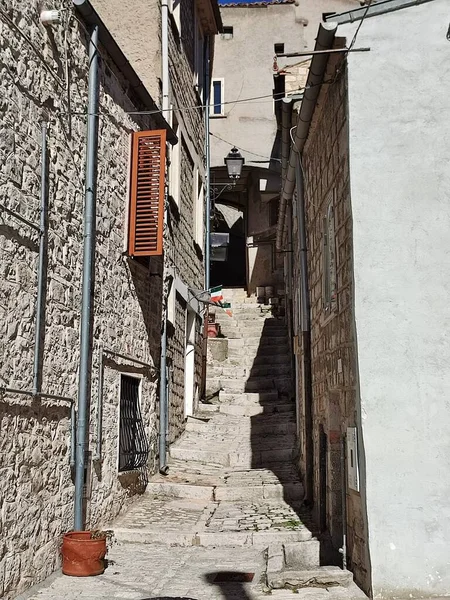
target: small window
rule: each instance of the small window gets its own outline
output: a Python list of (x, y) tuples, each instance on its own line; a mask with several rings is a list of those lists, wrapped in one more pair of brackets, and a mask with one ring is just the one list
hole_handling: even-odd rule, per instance
[(231, 26), (224, 26), (223, 29), (221, 36), (221, 39), (224, 40), (229, 40), (233, 39), (233, 27)]
[(204, 240), (203, 241), (204, 225), (203, 221), (204, 217), (204, 189), (202, 180), (198, 168), (194, 169), (194, 191), (193, 189), (194, 197), (194, 240), (199, 247), (203, 250), (203, 246)]
[(212, 96), (211, 100), (210, 112), (211, 116), (224, 116), (224, 79), (212, 79), (212, 90), (211, 94)]
[(277, 224), (278, 220), (279, 202), (279, 198), (273, 198), (269, 203), (269, 226), (271, 227)]
[(149, 453), (149, 442), (146, 434), (141, 412), (139, 399), (140, 385), (141, 380), (137, 378), (121, 374), (120, 397), (119, 434), (119, 458), (118, 471), (122, 472), (139, 469), (145, 466), (147, 462)]
[(280, 54), (284, 53), (284, 43), (277, 43), (275, 44), (274, 45), (274, 50), (275, 54)]
[(128, 252), (130, 256), (140, 257), (162, 255), (163, 249), (163, 226), (166, 156), (166, 130), (161, 130), (151, 131), (133, 132), (132, 137), (132, 150), (130, 184), (130, 197), (128, 227)]
[(180, 203), (180, 184), (181, 162), (181, 156), (182, 136), (179, 125), (174, 115), (173, 117), (172, 128), (178, 139), (178, 143), (171, 147), (170, 150), (169, 184), (168, 188), (170, 196), (178, 207)]
[(172, 14), (175, 24), (177, 28), (178, 34), (181, 34), (181, 17), (180, 10), (181, 0), (169, 0), (169, 9)]
[(327, 212), (323, 224), (323, 238), (324, 242), (323, 247), (323, 309), (329, 314), (337, 309), (337, 288), (336, 265), (336, 251), (335, 228), (335, 222), (333, 202), (334, 192), (333, 192), (327, 204)]

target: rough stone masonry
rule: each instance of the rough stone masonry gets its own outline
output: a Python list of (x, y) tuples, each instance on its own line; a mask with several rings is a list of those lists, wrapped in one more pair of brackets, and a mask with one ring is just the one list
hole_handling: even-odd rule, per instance
[[(85, 147), (88, 58), (86, 25), (72, 14), (72, 2), (55, 2), (52, 8), (66, 9), (62, 24), (46, 30), (38, 20), (42, 3), (36, 0), (4, 1), (0, 10), (0, 204), (36, 225), (39, 221), (41, 150), (40, 132), (42, 119), (48, 122), (49, 178), (48, 256), (46, 269), (45, 334), (42, 367), (43, 391), (75, 399), (77, 394), (82, 255)], [(148, 266), (129, 260), (124, 253), (130, 132), (137, 129), (155, 129), (152, 117), (126, 114), (141, 108), (104, 47), (100, 47), (100, 98), (94, 322), (92, 397), (96, 398), (99, 366), (97, 357), (99, 345), (158, 367), (161, 324), (161, 265), (155, 260)], [(49, 575), (57, 567), (60, 536), (73, 526), (73, 486), (69, 463), (70, 429), (70, 403), (31, 398), (21, 395), (1, 394), (0, 401), (1, 436), (0, 441), (0, 597), (9, 598)], [(142, 367), (110, 355), (105, 362), (103, 402), (103, 461), (92, 462), (87, 488), (91, 498), (88, 527), (111, 520), (143, 488), (155, 464), (157, 432), (155, 369)], [(0, 386), (26, 390), (32, 389), (38, 245), (38, 232), (5, 210), (0, 209)], [(123, 372), (139, 378), (143, 421), (151, 445), (147, 469), (118, 475), (117, 460), (120, 379)], [(91, 441), (95, 443), (95, 402), (91, 402)]]

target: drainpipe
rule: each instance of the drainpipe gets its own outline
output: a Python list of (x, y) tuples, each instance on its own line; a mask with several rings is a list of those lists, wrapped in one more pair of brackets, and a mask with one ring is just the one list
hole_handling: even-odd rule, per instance
[[(165, 475), (168, 473), (167, 456), (168, 405), (167, 382), (167, 362), (166, 358), (167, 350), (167, 320), (168, 304), (170, 289), (170, 281), (166, 291), (166, 280), (164, 277), (163, 282), (163, 317), (161, 341), (160, 372), (159, 437), (159, 469), (160, 473)], [(169, 72), (168, 39), (169, 13), (168, 0), (162, 0), (161, 10), (162, 26), (161, 52), (162, 56), (162, 105), (163, 115), (167, 118), (169, 111)], [(167, 196), (165, 200), (164, 223), (164, 232), (167, 232), (168, 212)]]
[(300, 267), (300, 327), (302, 334), (302, 402), (304, 409), (303, 437), (305, 446), (305, 500), (312, 504), (314, 496), (314, 455), (313, 432), (313, 399), (312, 388), (311, 333), (307, 252), (306, 218), (303, 175), (300, 156), (298, 156), (295, 171), (297, 205), (296, 209), (298, 230), (297, 238)]
[(210, 236), (211, 214), (210, 166), (210, 111), (209, 107), (210, 101), (210, 65), (209, 42), (209, 36), (205, 41), (205, 72), (204, 101), (205, 107), (204, 111), (205, 127), (205, 147), (206, 191), (205, 231), (205, 290), (210, 290)]
[(42, 331), (45, 324), (45, 318), (44, 301), (46, 284), (44, 278), (45, 264), (48, 238), (47, 233), (48, 192), (48, 173), (47, 150), (47, 122), (42, 122), (41, 147), (41, 194), (40, 217), (39, 236), (40, 240), (39, 245), (38, 274), (37, 287), (35, 337), (33, 383), (33, 391), (34, 395), (38, 395), (41, 391), (41, 377), (39, 371), (40, 359), (42, 352), (43, 340)]
[[(317, 99), (320, 92), (329, 58), (328, 54), (315, 54), (312, 59), (300, 110), (299, 116), (292, 147), (281, 194), (276, 237), (276, 249), (281, 251), (283, 236), (284, 224), (287, 205), (292, 199), (296, 179), (295, 172), (297, 161), (297, 153), (301, 153), (305, 144), (316, 105)], [(332, 48), (338, 24), (330, 22), (320, 24), (319, 30), (314, 50), (328, 50)]]
[[(205, 225), (204, 268), (205, 272), (204, 287), (207, 292), (210, 288), (210, 239), (211, 213), (210, 158), (210, 110), (209, 106), (210, 100), (210, 40), (208, 36), (204, 39), (204, 66), (205, 70), (204, 85), (204, 104), (205, 148)], [(203, 333), (202, 356), (202, 372), (200, 397), (206, 398), (207, 358), (207, 351), (208, 337), (207, 333), (208, 313), (208, 305), (206, 305), (204, 314)]]
[(96, 176), (98, 141), (97, 115), (98, 111), (98, 65), (99, 61), (98, 48), (98, 25), (93, 25), (89, 46), (88, 118), (87, 127), (85, 193), (83, 263), (80, 350), (80, 365), (78, 399), (78, 414), (76, 444), (75, 490), (75, 501), (74, 530), (83, 530), (84, 526), (83, 501), (83, 490), (85, 482), (85, 457), (89, 431), (90, 382), (93, 310), (94, 286), (95, 246), (96, 224)]

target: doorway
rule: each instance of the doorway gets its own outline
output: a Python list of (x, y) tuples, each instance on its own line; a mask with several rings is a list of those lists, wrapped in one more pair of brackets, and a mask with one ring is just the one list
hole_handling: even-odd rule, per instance
[(185, 354), (184, 399), (184, 410), (185, 418), (189, 416), (193, 415), (194, 409), (195, 383), (195, 328), (196, 316), (194, 311), (187, 309), (186, 314), (185, 341)]
[(319, 460), (320, 464), (319, 479), (319, 527), (321, 534), (327, 530), (327, 484), (328, 456), (328, 445), (327, 436), (322, 425), (320, 425), (319, 440)]
[(226, 248), (211, 248), (211, 273), (210, 277), (212, 286), (222, 285), (228, 287), (244, 288), (246, 285), (246, 245), (244, 211), (240, 208), (225, 204), (217, 201), (214, 207), (213, 222), (213, 233), (223, 233), (229, 235), (229, 240)]

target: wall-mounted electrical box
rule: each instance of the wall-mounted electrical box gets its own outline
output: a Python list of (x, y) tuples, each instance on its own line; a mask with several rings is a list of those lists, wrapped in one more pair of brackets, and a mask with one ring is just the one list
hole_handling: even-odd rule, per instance
[(359, 480), (358, 446), (357, 439), (357, 427), (347, 427), (347, 479), (349, 488), (358, 492), (360, 491)]

